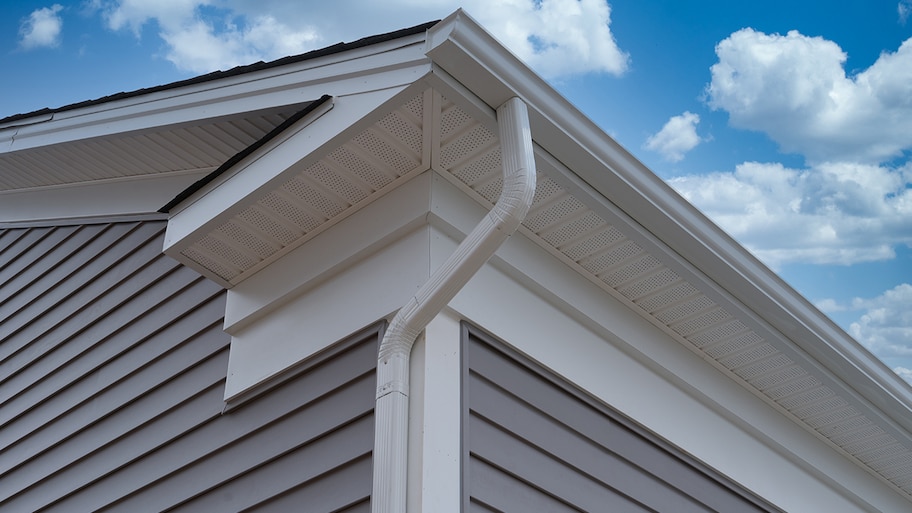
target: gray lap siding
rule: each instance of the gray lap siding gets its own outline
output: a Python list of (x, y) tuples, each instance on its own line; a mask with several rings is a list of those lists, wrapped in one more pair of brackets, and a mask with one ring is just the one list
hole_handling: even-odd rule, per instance
[(223, 396), (230, 339), (222, 330), (226, 294), (221, 288), (161, 254), (164, 221), (0, 229), (0, 511), (280, 511), (303, 500), (309, 511), (359, 510), (369, 503), (377, 329), (366, 330), (298, 369), (292, 377), (244, 404), (225, 412)]

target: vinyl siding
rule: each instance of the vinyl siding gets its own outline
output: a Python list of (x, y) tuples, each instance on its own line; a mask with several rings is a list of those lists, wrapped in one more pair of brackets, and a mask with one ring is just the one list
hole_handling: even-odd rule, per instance
[(779, 511), (635, 424), (494, 339), (469, 326), (464, 326), (466, 379), (464, 383), (465, 461), (464, 465), (467, 511), (537, 512), (586, 511), (639, 512), (746, 512)]
[(369, 506), (377, 329), (371, 329), (340, 343), (308, 363), (279, 386), (228, 412), (222, 400), (227, 369), (229, 338), (222, 330), (226, 292), (161, 253), (164, 222), (135, 222), (0, 230), (0, 511), (284, 511), (307, 503), (307, 511), (362, 511)]

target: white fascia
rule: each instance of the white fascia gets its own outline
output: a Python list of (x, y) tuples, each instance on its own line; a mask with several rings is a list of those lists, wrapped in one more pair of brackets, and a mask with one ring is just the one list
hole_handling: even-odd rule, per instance
[[(417, 60), (426, 61), (423, 51), (425, 35), (421, 33), (294, 63), (179, 87), (104, 102), (84, 107), (12, 121), (0, 127), (0, 153), (174, 125), (197, 122), (202, 119), (215, 119), (236, 114), (310, 102), (328, 93), (338, 97), (366, 90), (365, 77), (382, 71), (393, 72), (398, 68), (410, 68)], [(333, 92), (326, 90), (331, 83)]]
[(858, 399), (857, 406), (907, 438), (912, 430), (912, 391), (906, 383), (707, 218), (525, 66), (461, 10), (429, 29), (427, 54), (437, 66), (492, 107), (515, 95), (526, 102), (536, 143), (559, 165), (555, 166), (561, 185), (567, 186), (594, 210), (613, 219), (626, 219), (625, 224), (638, 231), (646, 249), (661, 251), (681, 274), (700, 281), (709, 290), (779, 339), (781, 348), (827, 377), (834, 385)]

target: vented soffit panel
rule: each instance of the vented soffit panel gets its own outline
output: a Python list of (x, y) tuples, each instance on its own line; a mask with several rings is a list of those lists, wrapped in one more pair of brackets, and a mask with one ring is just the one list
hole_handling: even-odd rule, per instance
[(238, 152), (254, 143), (308, 104), (305, 103), (271, 108), (229, 116), (118, 134), (0, 153), (0, 193), (118, 180), (126, 180), (150, 176), (185, 173), (216, 168)]
[(241, 158), (184, 199), (169, 205), (171, 216), (165, 242), (165, 252), (226, 287), (231, 287), (409, 178), (428, 169), (423, 147), (422, 89), (402, 86), (329, 99)]

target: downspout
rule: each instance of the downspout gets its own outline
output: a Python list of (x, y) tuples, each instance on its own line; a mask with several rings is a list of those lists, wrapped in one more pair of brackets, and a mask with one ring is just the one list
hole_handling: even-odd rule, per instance
[(536, 176), (530, 127), (526, 104), (514, 96), (498, 108), (497, 113), (504, 176), (501, 196), (485, 217), (459, 245), (453, 253), (395, 316), (388, 327), (379, 348), (377, 375), (378, 384), (375, 411), (375, 435), (373, 463), (372, 513), (406, 513), (409, 380), (410, 352), (418, 336), (430, 322), (449, 302), (518, 227), (528, 212), (534, 195)]

